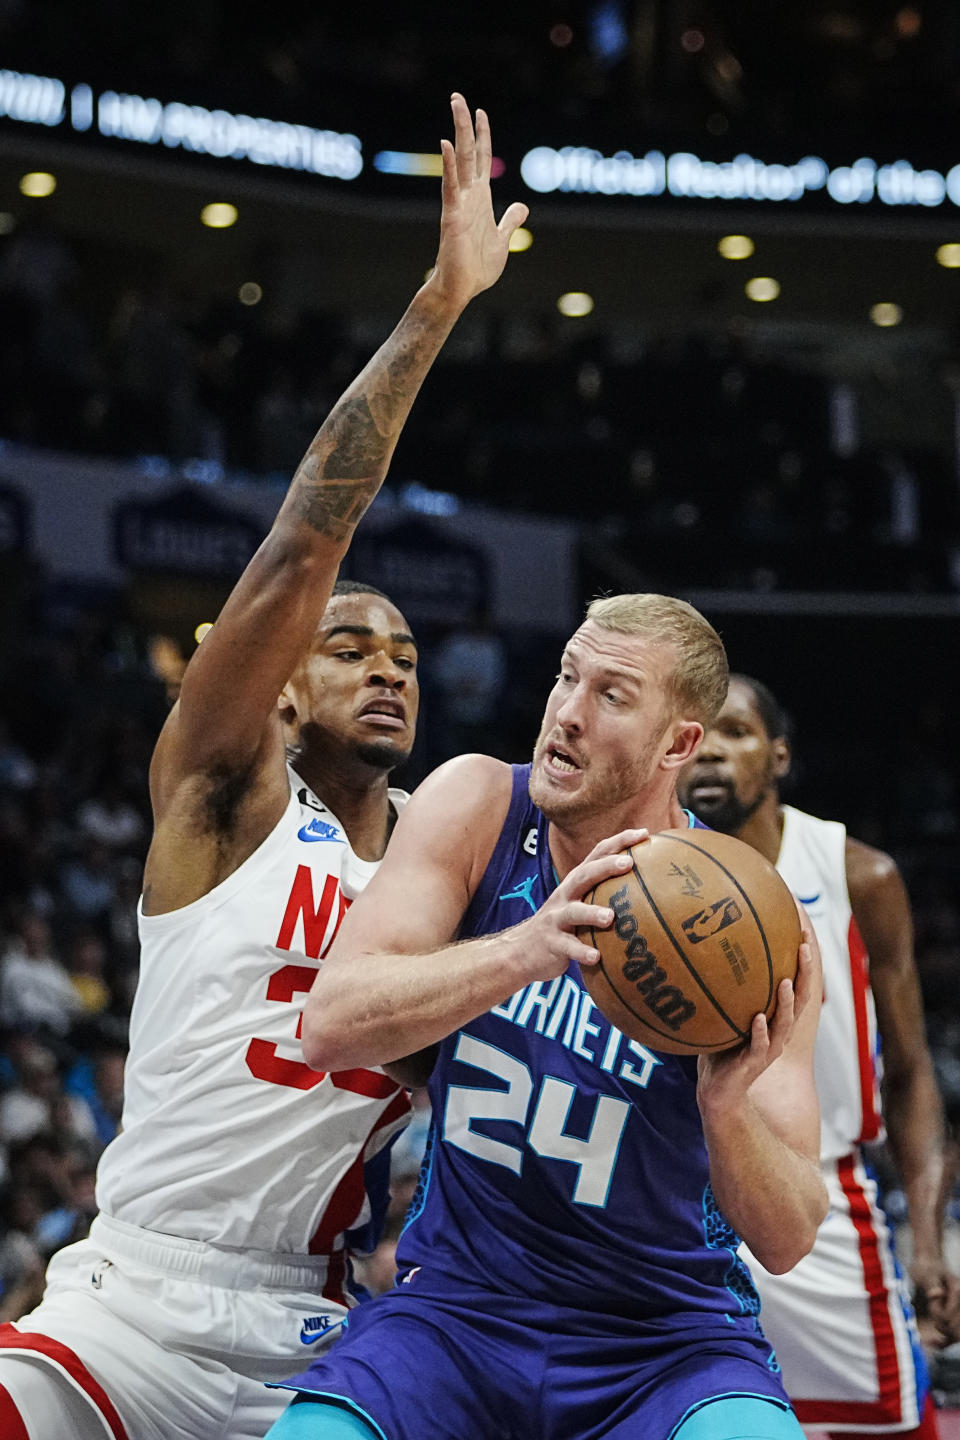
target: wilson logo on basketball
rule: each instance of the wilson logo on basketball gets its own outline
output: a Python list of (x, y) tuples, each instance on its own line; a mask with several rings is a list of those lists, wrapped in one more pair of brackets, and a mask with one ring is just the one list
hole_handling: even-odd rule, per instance
[(610, 896), (609, 903), (614, 912), (614, 927), (619, 938), (625, 942), (626, 959), (621, 968), (624, 978), (633, 984), (655, 1016), (670, 1029), (676, 1031), (696, 1013), (696, 1005), (674, 985), (665, 983), (667, 976), (649, 947), (646, 937), (640, 934), (637, 919), (630, 908), (627, 888), (623, 887)]
[(724, 929), (742, 918), (741, 910), (734, 897), (726, 897), (682, 921), (682, 928), (691, 944), (697, 944)]

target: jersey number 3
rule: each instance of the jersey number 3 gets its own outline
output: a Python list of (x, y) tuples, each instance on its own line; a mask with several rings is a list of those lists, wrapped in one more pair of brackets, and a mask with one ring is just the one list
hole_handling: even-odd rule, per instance
[(576, 1204), (605, 1207), (614, 1168), (631, 1105), (613, 1096), (598, 1096), (589, 1134), (585, 1140), (568, 1134), (565, 1129), (576, 1092), (575, 1085), (551, 1076), (544, 1076), (527, 1129), (534, 1083), (528, 1067), (517, 1058), (466, 1033), (460, 1033), (454, 1059), (506, 1082), (505, 1090), (452, 1085), (448, 1088), (443, 1123), (443, 1140), (486, 1162), (504, 1165), (519, 1176), (522, 1168), (523, 1147), (473, 1131), (473, 1122), (483, 1120), (515, 1122), (525, 1133), (526, 1144), (541, 1157), (569, 1162), (577, 1169), (571, 1197)]

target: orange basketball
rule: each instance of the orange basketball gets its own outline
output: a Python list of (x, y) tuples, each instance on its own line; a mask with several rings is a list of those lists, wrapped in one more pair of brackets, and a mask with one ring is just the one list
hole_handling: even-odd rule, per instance
[(614, 909), (614, 924), (606, 930), (589, 930), (590, 942), (601, 956), (598, 965), (582, 967), (583, 980), (594, 1002), (609, 1020), (626, 1035), (656, 1050), (679, 1054), (724, 1051), (747, 1040), (753, 1016), (760, 1012), (772, 1017), (780, 980), (795, 977), (801, 931), (797, 910), (789, 889), (771, 864), (753, 848), (732, 837), (710, 830), (664, 830), (632, 849), (633, 871), (601, 882), (585, 899)]

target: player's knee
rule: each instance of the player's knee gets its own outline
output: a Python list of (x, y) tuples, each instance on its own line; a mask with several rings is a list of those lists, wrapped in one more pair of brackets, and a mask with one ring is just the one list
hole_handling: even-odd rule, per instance
[(283, 1413), (270, 1429), (264, 1440), (382, 1440), (382, 1432), (353, 1411), (329, 1402), (298, 1397)]
[(794, 1413), (771, 1399), (742, 1396), (727, 1396), (701, 1405), (683, 1420), (671, 1436), (671, 1440), (803, 1440), (803, 1433)]

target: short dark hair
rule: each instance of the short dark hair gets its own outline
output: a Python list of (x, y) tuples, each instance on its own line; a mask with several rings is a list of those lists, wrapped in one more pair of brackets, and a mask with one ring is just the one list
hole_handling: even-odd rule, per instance
[(792, 741), (792, 723), (789, 715), (770, 689), (762, 681), (742, 673), (730, 673), (730, 684), (737, 682), (747, 687), (751, 692), (757, 709), (769, 739), (783, 738)]
[(396, 603), (384, 592), (375, 586), (351, 579), (338, 579), (334, 584), (331, 594), (331, 598), (341, 595), (360, 594), (369, 594), (385, 600), (391, 604)]

